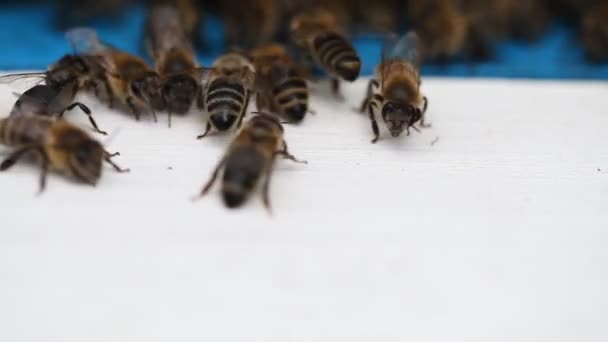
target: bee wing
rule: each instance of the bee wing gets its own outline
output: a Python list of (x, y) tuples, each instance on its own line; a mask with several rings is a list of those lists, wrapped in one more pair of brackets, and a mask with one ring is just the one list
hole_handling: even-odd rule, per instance
[(105, 44), (100, 41), (96, 31), (94, 29), (86, 28), (75, 28), (70, 30), (66, 33), (66, 37), (71, 44), (75, 54), (99, 54), (113, 48)]
[(45, 78), (45, 73), (17, 73), (19, 74), (14, 74), (4, 75), (0, 76), (0, 84), (8, 84), (12, 83), (16, 81), (27, 79), (35, 79), (44, 80)]
[(148, 49), (152, 56), (161, 56), (170, 50), (176, 48), (191, 51), (192, 47), (189, 39), (185, 36), (181, 19), (181, 15), (177, 9), (173, 6), (160, 4), (152, 6), (148, 17), (148, 21), (146, 28), (148, 38)]
[(420, 40), (417, 34), (413, 31), (409, 31), (408, 33), (400, 37), (394, 35), (386, 39), (385, 38), (383, 49), (383, 59), (393, 59), (397, 58), (404, 59), (408, 61), (417, 67), (419, 67), (421, 63), (420, 44)]
[(45, 73), (19, 73), (17, 74), (12, 74), (0, 76), (0, 84), (10, 84), (14, 82), (21, 81), (25, 81), (28, 87), (37, 85), (44, 81), (46, 76)]

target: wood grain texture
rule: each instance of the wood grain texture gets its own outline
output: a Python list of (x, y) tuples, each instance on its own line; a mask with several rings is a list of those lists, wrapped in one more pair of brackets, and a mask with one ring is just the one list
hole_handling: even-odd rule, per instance
[[(366, 85), (364, 81), (346, 86), (344, 104), (330, 98), (328, 84), (315, 85), (311, 107), (317, 112), (299, 125), (288, 126), (285, 133), (292, 153), (310, 165), (278, 162), (271, 187), (274, 216), (265, 212), (258, 195), (243, 210), (230, 212), (223, 208), (217, 188), (200, 202), (191, 203), (224, 151), (227, 137), (194, 138), (204, 130), (204, 118), (194, 113), (184, 118), (175, 117), (170, 130), (163, 115), (157, 125), (150, 119), (136, 123), (130, 115), (109, 112), (90, 100), (98, 125), (111, 134), (109, 150), (123, 153), (116, 161), (133, 171), (125, 176), (106, 169), (97, 189), (77, 184), (58, 176), (49, 177), (47, 193), (36, 198), (38, 168), (24, 163), (0, 175), (0, 341), (8, 341), (376, 341), (607, 341), (605, 319), (608, 315), (608, 105), (605, 83), (424, 79), (423, 89), (430, 101), (429, 120), (434, 127), (396, 140), (387, 136), (374, 146), (368, 117), (350, 110), (359, 104)], [(8, 114), (13, 101), (8, 86), (0, 90), (1, 109)], [(86, 117), (76, 111), (65, 115), (87, 127)]]

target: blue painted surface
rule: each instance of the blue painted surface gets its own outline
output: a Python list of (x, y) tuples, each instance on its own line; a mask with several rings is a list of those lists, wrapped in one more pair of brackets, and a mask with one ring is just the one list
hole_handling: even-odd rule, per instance
[[(552, 26), (547, 34), (539, 42), (531, 43), (510, 41), (498, 44), (496, 58), (489, 62), (474, 64), (463, 62), (456, 62), (445, 65), (426, 65), (423, 70), (424, 75), (449, 76), (542, 78), (592, 79), (608, 79), (608, 65), (589, 64), (584, 60), (582, 48), (577, 43), (575, 31), (568, 27), (556, 24)], [(64, 37), (64, 33), (54, 28), (53, 22), (54, 10), (49, 4), (25, 7), (0, 7), (0, 70), (42, 69), (72, 49)], [(88, 25), (97, 29), (102, 39), (120, 48), (130, 52), (145, 55), (142, 47), (143, 27), (145, 12), (143, 8), (135, 7), (122, 16), (110, 19), (98, 20)], [(213, 18), (206, 18), (204, 28), (208, 51), (198, 54), (203, 65), (208, 65), (223, 48), (223, 30), (220, 20)], [(375, 39), (356, 39), (355, 44), (363, 60), (363, 74), (370, 74), (380, 59), (380, 42)]]

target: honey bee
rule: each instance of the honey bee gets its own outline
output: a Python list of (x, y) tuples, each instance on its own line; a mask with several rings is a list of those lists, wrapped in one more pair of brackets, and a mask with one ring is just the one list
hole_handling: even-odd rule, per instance
[(376, 118), (378, 109), (380, 109), (381, 117), (393, 137), (397, 137), (405, 130), (409, 136), (409, 128), (417, 129), (414, 125), (420, 121), (421, 127), (428, 127), (424, 121), (428, 103), (427, 98), (420, 93), (420, 56), (418, 52), (419, 41), (417, 35), (413, 32), (409, 32), (388, 49), (389, 45), (385, 45), (381, 62), (377, 67), (375, 77), (369, 83), (367, 95), (361, 107), (361, 112), (368, 110), (374, 136), (372, 143), (376, 143), (379, 138), (379, 130)]
[(199, 198), (207, 194), (215, 182), (219, 174), (223, 169), (222, 191), (223, 201), (228, 208), (237, 208), (245, 202), (262, 178), (264, 178), (262, 198), (266, 208), (270, 211), (269, 188), (271, 175), (274, 162), (276, 156), (281, 156), (286, 159), (301, 163), (307, 162), (298, 160), (289, 153), (287, 145), (284, 139), (284, 129), (275, 116), (266, 114), (258, 114), (248, 121), (230, 145), (227, 152), (215, 169), (210, 179), (201, 192)]
[(151, 7), (158, 6), (166, 6), (175, 8), (180, 16), (180, 22), (185, 33), (192, 41), (200, 39), (202, 44), (202, 38), (199, 34), (199, 30), (202, 20), (202, 16), (197, 1), (191, 0), (151, 0), (149, 2)]
[(354, 81), (359, 77), (361, 66), (361, 61), (353, 46), (344, 35), (336, 17), (333, 13), (321, 7), (315, 7), (294, 16), (290, 23), (290, 34), (292, 42), (327, 73), (332, 77), (332, 89), (335, 95), (339, 95), (339, 79), (345, 80), (350, 82)]
[(52, 118), (37, 116), (20, 116), (0, 119), (0, 143), (16, 149), (9, 156), (0, 163), (0, 171), (6, 171), (27, 154), (34, 154), (39, 158), (41, 165), (41, 173), (39, 181), (40, 192), (44, 191), (46, 184), (46, 179), (49, 169), (55, 170), (68, 176), (88, 184), (95, 185), (101, 177), (103, 160), (108, 163), (118, 172), (128, 172), (128, 169), (122, 169), (111, 160), (119, 153), (111, 154), (104, 149), (102, 145), (80, 129), (64, 120), (57, 120)]
[(592, 6), (585, 10), (582, 17), (581, 29), (583, 46), (585, 47), (587, 57), (592, 61), (598, 62), (608, 60), (608, 2), (604, 1)]
[(25, 79), (36, 79), (55, 89), (59, 89), (76, 84), (78, 91), (83, 90), (94, 90), (96, 97), (102, 97), (110, 92), (106, 76), (109, 73), (103, 59), (97, 56), (74, 54), (67, 54), (54, 63), (50, 65), (45, 72), (26, 73), (22, 73), (6, 75), (0, 77), (0, 83), (10, 83), (14, 81)]
[(218, 131), (223, 132), (235, 127), (239, 128), (245, 115), (248, 105), (255, 78), (254, 68), (252, 64), (242, 53), (230, 52), (219, 57), (214, 63), (210, 69), (206, 70), (206, 75), (202, 77), (206, 80), (202, 95), (199, 99), (199, 108), (204, 109), (209, 116), (208, 118), (205, 132), (196, 138), (202, 139), (210, 132), (212, 128)]
[(469, 20), (455, 2), (451, 0), (419, 0), (419, 1), (409, 1), (409, 13), (414, 26), (421, 39), (422, 47), (425, 57), (430, 59), (443, 60), (453, 57), (463, 50), (468, 36), (468, 28)]
[(195, 1), (191, 0), (175, 0), (175, 6), (178, 10), (181, 16), (184, 30), (191, 38), (194, 38), (201, 23), (201, 18), (200, 11)]
[[(373, 31), (378, 32), (394, 32), (400, 29), (399, 25), (405, 18), (401, 15), (408, 12), (405, 6), (405, 1), (399, 0), (389, 0), (375, 1), (371, 2), (366, 0), (355, 0), (357, 21)], [(352, 1), (348, 1), (351, 8), (352, 6)]]
[(467, 37), (463, 51), (465, 57), (475, 60), (486, 60), (491, 58), (495, 55), (494, 46), (495, 42), (508, 37), (510, 33), (509, 21), (511, 20), (510, 0), (460, 0), (460, 7), (462, 12), (466, 15), (467, 25)]
[(257, 108), (261, 111), (266, 111), (275, 112), (291, 121), (297, 122), (302, 120), (308, 111), (308, 86), (302, 72), (298, 66), (290, 57), (284, 47), (278, 44), (271, 44), (252, 50), (249, 55), (255, 67), (256, 75)]
[(546, 29), (550, 20), (551, 13), (549, 11), (547, 2), (543, 0), (516, 1), (512, 0), (501, 0), (502, 4), (501, 9), (502, 13), (499, 15), (506, 16), (505, 22), (508, 27), (508, 33), (516, 38), (532, 41), (538, 38)]
[(222, 3), (222, 15), (226, 23), (226, 31), (227, 45), (231, 47), (239, 46), (240, 47), (250, 48), (261, 44), (270, 42), (277, 32), (281, 16), (279, 8), (281, 7), (280, 0), (250, 0), (246, 1), (234, 0), (224, 0)]
[(185, 29), (182, 17), (177, 7), (166, 5), (156, 5), (151, 8), (146, 26), (148, 51), (155, 63), (156, 72), (161, 76), (161, 93), (166, 109), (169, 113), (169, 126), (171, 122), (171, 114), (185, 114), (190, 110), (195, 100), (199, 95), (200, 91), (199, 68), (191, 42)]
[(151, 112), (156, 122), (156, 110), (162, 110), (164, 106), (160, 92), (160, 80), (158, 74), (141, 58), (119, 50), (100, 41), (97, 34), (94, 30), (85, 28), (76, 28), (67, 33), (68, 38), (81, 54), (95, 56), (103, 59), (107, 69), (106, 78), (108, 82), (110, 107), (114, 107), (115, 98), (122, 104), (127, 106), (134, 115), (136, 120), (140, 119), (142, 111)]
[(99, 134), (107, 135), (107, 133), (99, 129), (95, 121), (89, 108), (85, 105), (79, 102), (73, 102), (75, 96), (78, 89), (78, 84), (74, 80), (71, 86), (67, 85), (61, 88), (58, 88), (47, 85), (36, 85), (20, 95), (10, 113), (10, 117), (27, 116), (37, 116), (62, 118), (65, 112), (71, 110), (76, 107), (80, 108), (88, 117), (91, 124)]

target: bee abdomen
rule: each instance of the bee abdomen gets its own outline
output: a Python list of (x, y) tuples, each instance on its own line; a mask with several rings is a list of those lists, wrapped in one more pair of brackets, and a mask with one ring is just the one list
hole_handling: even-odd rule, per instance
[(52, 124), (52, 120), (36, 117), (13, 117), (0, 120), (0, 143), (9, 146), (20, 146), (32, 144), (43, 144), (44, 135)]
[(318, 36), (314, 41), (314, 46), (319, 62), (332, 73), (348, 81), (353, 81), (357, 79), (359, 75), (361, 66), (361, 62), (353, 46), (342, 36), (334, 33)]
[(215, 127), (220, 130), (228, 130), (237, 119), (244, 112), (247, 95), (245, 87), (238, 84), (219, 81), (211, 84), (206, 95), (205, 106)]
[(273, 90), (276, 102), (281, 109), (284, 115), (288, 116), (290, 119), (298, 121), (303, 119), (308, 109), (308, 90), (306, 82), (302, 79), (298, 78), (291, 78), (277, 85)]
[(252, 146), (245, 146), (232, 152), (228, 159), (224, 170), (222, 190), (222, 194), (225, 204), (230, 208), (236, 208), (243, 204), (255, 187), (260, 179), (264, 170), (266, 164), (266, 160), (262, 154)]

